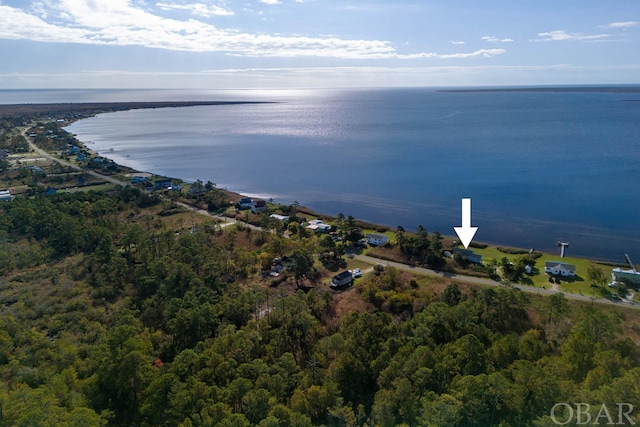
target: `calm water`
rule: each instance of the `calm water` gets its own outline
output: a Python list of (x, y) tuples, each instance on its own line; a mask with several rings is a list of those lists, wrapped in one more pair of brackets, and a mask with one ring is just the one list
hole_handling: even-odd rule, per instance
[(559, 238), (570, 242), (569, 253), (619, 261), (626, 251), (640, 263), (640, 101), (640, 93), (558, 92), (440, 92), (430, 89), (354, 90), (350, 91), (246, 91), (242, 92), (114, 91), (39, 94), (53, 103), (59, 95), (85, 101), (185, 99), (273, 100), (278, 104), (193, 107), (174, 109), (142, 110), (106, 114), (72, 124), (68, 130), (108, 157), (139, 169), (190, 180), (209, 180), (229, 189), (289, 203), (295, 201), (330, 214), (342, 213), (375, 222), (412, 229), (421, 224), (431, 231), (453, 234), (452, 226), (460, 225), (460, 198), (472, 197), (472, 223), (480, 228), (475, 240), (556, 251), (555, 244)]

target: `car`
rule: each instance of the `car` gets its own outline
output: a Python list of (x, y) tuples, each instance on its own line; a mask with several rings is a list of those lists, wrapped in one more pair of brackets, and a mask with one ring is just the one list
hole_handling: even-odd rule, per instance
[(616, 292), (612, 292), (611, 297), (614, 300), (618, 300), (620, 299), (617, 293)]
[(354, 278), (363, 276), (360, 268), (355, 268), (357, 269), (352, 270), (352, 275)]
[(617, 286), (617, 283), (615, 282), (611, 282), (610, 284), (609, 282), (607, 286), (612, 288)]

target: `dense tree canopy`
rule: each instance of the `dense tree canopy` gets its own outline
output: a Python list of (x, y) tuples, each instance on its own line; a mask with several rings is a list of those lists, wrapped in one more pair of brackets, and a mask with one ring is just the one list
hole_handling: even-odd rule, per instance
[[(300, 282), (313, 272), (316, 252), (335, 250), (331, 242), (311, 236), (286, 239), (279, 235), (231, 228), (183, 227), (177, 232), (156, 216), (142, 213), (157, 201), (135, 189), (125, 188), (109, 195), (94, 192), (20, 198), (0, 205), (0, 296), (4, 308), (0, 320), (0, 425), (229, 426), (531, 426), (548, 424), (550, 411), (556, 402), (590, 402), (595, 410), (605, 403), (614, 409), (617, 401), (640, 404), (640, 347), (621, 333), (622, 317), (593, 305), (574, 306), (560, 295), (534, 301), (516, 290), (490, 287), (477, 289), (446, 282), (436, 291), (391, 267), (362, 278), (354, 290), (333, 294), (323, 286), (302, 290), (271, 289), (258, 280), (261, 260), (286, 255), (292, 258), (292, 275)], [(438, 262), (440, 236), (420, 228), (416, 234), (400, 233), (398, 243), (409, 256), (433, 264)], [(353, 240), (348, 217), (340, 231)], [(343, 310), (345, 302), (357, 300), (356, 309)], [(638, 412), (630, 414), (639, 423)]]

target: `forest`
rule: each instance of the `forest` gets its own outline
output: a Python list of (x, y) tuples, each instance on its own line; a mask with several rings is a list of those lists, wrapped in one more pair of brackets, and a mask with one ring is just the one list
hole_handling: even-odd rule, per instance
[[(345, 292), (332, 291), (319, 279), (324, 269), (318, 255), (332, 244), (312, 234), (257, 230), (240, 224), (226, 227), (204, 218), (181, 217), (170, 203), (129, 186), (108, 193), (91, 191), (17, 198), (0, 204), (0, 420), (2, 426), (348, 426), (545, 426), (582, 424), (575, 413), (577, 402), (590, 405), (590, 420), (605, 426), (610, 420), (625, 426), (640, 422), (640, 319), (635, 310), (573, 302), (561, 294), (543, 298), (503, 287), (474, 287), (443, 278), (422, 278), (388, 267), (374, 269)], [(289, 279), (269, 283), (260, 272), (275, 258), (285, 255), (293, 260)], [(439, 236), (405, 234), (403, 242), (424, 242), (431, 265), (439, 263)], [(619, 420), (617, 403), (636, 405)]]

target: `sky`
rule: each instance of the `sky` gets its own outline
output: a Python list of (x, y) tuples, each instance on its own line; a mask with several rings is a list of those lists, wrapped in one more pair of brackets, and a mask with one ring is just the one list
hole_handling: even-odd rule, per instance
[(0, 0), (0, 89), (37, 88), (191, 88), (220, 89), (372, 87), (546, 85), (583, 84), (640, 84), (640, 0), (629, 0), (283, 0)]

